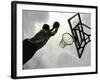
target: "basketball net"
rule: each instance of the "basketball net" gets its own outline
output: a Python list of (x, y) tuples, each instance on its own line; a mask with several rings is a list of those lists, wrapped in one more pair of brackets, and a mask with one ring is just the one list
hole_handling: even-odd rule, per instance
[(72, 35), (68, 33), (64, 33), (62, 36), (62, 38), (60, 42), (59, 41), (59, 45), (61, 48), (65, 48), (68, 44), (69, 46), (73, 44), (73, 39)]

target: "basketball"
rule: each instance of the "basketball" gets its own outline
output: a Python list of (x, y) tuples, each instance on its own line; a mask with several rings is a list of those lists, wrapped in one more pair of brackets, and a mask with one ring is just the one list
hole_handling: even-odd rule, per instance
[(59, 22), (54, 22), (53, 27), (54, 28), (59, 28), (60, 25)]

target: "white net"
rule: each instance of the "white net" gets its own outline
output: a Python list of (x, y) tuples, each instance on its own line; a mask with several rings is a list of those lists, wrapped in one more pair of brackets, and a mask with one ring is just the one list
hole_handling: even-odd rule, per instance
[(63, 48), (67, 45), (72, 45), (73, 43), (73, 38), (69, 33), (65, 33), (62, 35), (62, 39), (59, 43), (59, 45), (62, 49)]

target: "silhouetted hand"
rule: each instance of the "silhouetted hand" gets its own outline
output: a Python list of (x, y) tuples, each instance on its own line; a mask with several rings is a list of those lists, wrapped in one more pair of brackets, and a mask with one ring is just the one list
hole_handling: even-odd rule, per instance
[(59, 26), (53, 26), (53, 28), (59, 28)]
[(60, 25), (59, 22), (54, 22), (53, 27), (54, 28), (58, 29)]

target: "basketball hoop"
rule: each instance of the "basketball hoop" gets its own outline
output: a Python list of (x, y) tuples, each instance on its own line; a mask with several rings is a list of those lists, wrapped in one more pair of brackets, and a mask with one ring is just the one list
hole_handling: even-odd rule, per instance
[(72, 35), (68, 33), (64, 33), (62, 36), (62, 40), (59, 42), (59, 46), (62, 48), (65, 48), (66, 45), (72, 45), (74, 41)]

